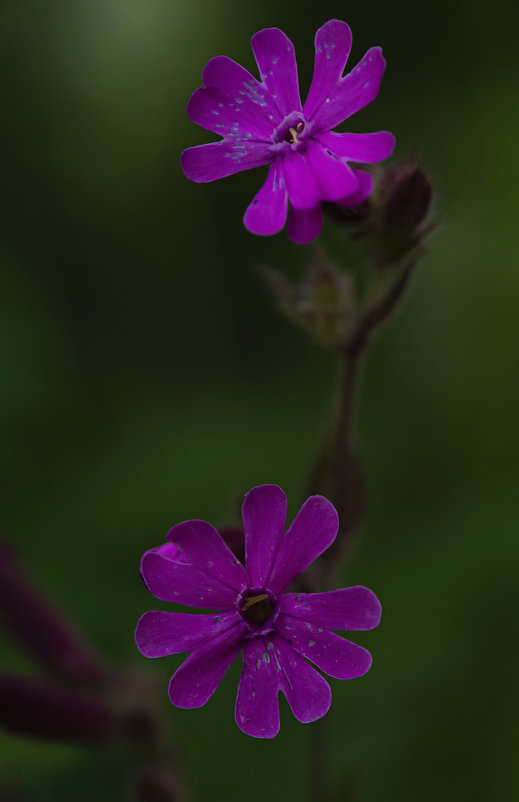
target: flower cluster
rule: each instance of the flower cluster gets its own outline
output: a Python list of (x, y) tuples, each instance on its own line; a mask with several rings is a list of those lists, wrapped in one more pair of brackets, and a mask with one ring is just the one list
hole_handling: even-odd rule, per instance
[(202, 75), (203, 86), (195, 91), (187, 106), (188, 116), (200, 126), (221, 136), (221, 141), (186, 149), (181, 156), (181, 165), (187, 177), (196, 182), (210, 182), (251, 168), (270, 165), (267, 179), (247, 209), (244, 219), (245, 227), (256, 235), (276, 234), (285, 226), (289, 200), (291, 206), (288, 233), (293, 242), (306, 243), (318, 236), (322, 227), (322, 202), (331, 201), (346, 207), (358, 204), (370, 194), (372, 183), (370, 174), (348, 164), (378, 162), (390, 156), (394, 147), (394, 137), (387, 130), (371, 134), (337, 133), (333, 129), (372, 101), (377, 95), (385, 67), (381, 48), (371, 48), (351, 72), (343, 76), (352, 41), (351, 29), (342, 21), (330, 20), (317, 31), (315, 39), (315, 62), (313, 78), (305, 104), (301, 104), (294, 47), (285, 34), (277, 28), (261, 30), (252, 37), (251, 44), (260, 74), (260, 81), (230, 58), (219, 56), (208, 61)]
[(284, 693), (297, 720), (308, 723), (325, 715), (331, 703), (330, 684), (304, 658), (332, 677), (346, 679), (362, 676), (372, 665), (369, 651), (338, 635), (332, 630), (368, 630), (378, 625), (381, 609), (376, 596), (368, 588), (357, 586), (321, 593), (287, 593), (288, 585), (330, 546), (338, 532), (338, 517), (334, 506), (322, 495), (308, 498), (285, 533), (287, 503), (285, 493), (276, 485), (262, 485), (248, 492), (242, 508), (245, 543), (246, 567), (234, 555), (215, 528), (200, 519), (180, 523), (167, 534), (168, 543), (144, 553), (140, 571), (149, 590), (160, 600), (216, 611), (197, 614), (159, 611), (145, 612), (138, 624), (135, 637), (139, 650), (148, 658), (191, 652), (170, 680), (169, 695), (173, 704), (183, 708), (197, 708), (206, 703), (238, 654), (243, 653), (243, 667), (237, 693), (235, 717), (238, 726), (250, 736), (273, 738), (279, 731), (278, 691)]

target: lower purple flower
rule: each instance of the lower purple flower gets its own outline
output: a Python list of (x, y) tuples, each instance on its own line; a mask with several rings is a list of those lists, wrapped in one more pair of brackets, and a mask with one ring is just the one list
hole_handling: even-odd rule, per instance
[(235, 717), (241, 731), (256, 737), (273, 738), (280, 727), (278, 700), (279, 690), (284, 694), (296, 718), (305, 724), (326, 715), (332, 698), (329, 683), (306, 660), (334, 678), (348, 679), (364, 675), (372, 665), (370, 652), (336, 634), (332, 630), (368, 630), (378, 625), (382, 607), (373, 592), (361, 585), (322, 593), (286, 593), (287, 586), (331, 545), (338, 531), (338, 515), (332, 504), (321, 495), (308, 498), (285, 533), (286, 496), (277, 485), (263, 485), (248, 491), (242, 509), (245, 540), (246, 568), (239, 562), (215, 528), (202, 520), (190, 520), (173, 527), (167, 536), (168, 543), (144, 553), (140, 571), (149, 590), (160, 600), (219, 611), (211, 614), (196, 614), (149, 611), (138, 622), (135, 642), (145, 657), (160, 657), (185, 652), (191, 652), (170, 680), (169, 695), (172, 703), (185, 709), (204, 706), (241, 650), (244, 659), (237, 695)]

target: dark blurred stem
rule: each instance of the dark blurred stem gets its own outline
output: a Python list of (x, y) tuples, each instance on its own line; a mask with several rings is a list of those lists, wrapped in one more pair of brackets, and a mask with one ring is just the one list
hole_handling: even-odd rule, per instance
[(63, 614), (34, 583), (14, 551), (8, 544), (0, 541), (0, 616), (31, 655), (56, 677), (53, 683), (0, 672), (0, 727), (22, 735), (50, 740), (90, 745), (121, 741), (131, 749), (133, 777), (132, 797), (135, 802), (186, 802), (187, 793), (180, 769), (178, 754), (163, 715), (157, 687), (147, 675), (122, 668), (114, 671), (108, 669), (83, 640)]
[[(362, 514), (362, 501), (357, 497), (363, 493), (355, 450), (354, 433), (356, 397), (358, 393), (359, 375), (363, 355), (372, 335), (392, 314), (406, 290), (415, 266), (414, 260), (404, 267), (399, 278), (384, 297), (368, 308), (359, 319), (348, 341), (341, 350), (342, 372), (334, 439), (333, 486), (334, 502), (339, 513), (340, 531), (335, 542), (325, 554), (326, 562), (322, 564), (322, 573), (319, 578), (321, 590), (325, 589), (342, 556), (351, 548), (354, 533)], [(330, 738), (330, 724), (329, 715), (310, 726), (309, 732), (308, 779), (308, 802), (332, 802), (329, 766)]]
[(122, 725), (122, 733), (131, 750), (134, 773), (132, 785), (132, 802), (187, 802), (187, 792), (173, 735), (165, 720), (162, 701), (158, 694), (158, 687), (148, 674), (142, 674), (122, 669), (113, 677), (116, 685), (113, 690), (114, 694), (119, 693), (119, 703)]
[(330, 758), (329, 754), (330, 740), (330, 712), (327, 715), (310, 725), (308, 743), (309, 752), (308, 757), (308, 781), (307, 785), (308, 791), (307, 802), (332, 802), (332, 795), (329, 768)]
[(344, 359), (339, 411), (337, 425), (337, 439), (342, 445), (343, 450), (347, 452), (352, 449), (354, 411), (355, 397), (358, 384), (361, 351), (359, 350), (353, 353), (344, 352), (343, 357)]
[(352, 546), (354, 533), (363, 515), (363, 480), (355, 449), (355, 407), (359, 381), (359, 375), (363, 357), (372, 336), (381, 325), (391, 316), (403, 295), (407, 287), (415, 265), (414, 260), (404, 267), (398, 279), (389, 290), (379, 301), (368, 307), (359, 319), (347, 342), (341, 350), (342, 372), (339, 400), (334, 439), (333, 498), (339, 514), (340, 532), (336, 542), (326, 555), (328, 569), (325, 578), (330, 580), (330, 575), (337, 566), (342, 556), (350, 550)]
[(336, 461), (334, 474), (335, 498), (340, 500), (347, 478), (348, 467), (351, 463), (354, 445), (353, 427), (354, 421), (354, 410), (359, 377), (360, 361), (363, 349), (358, 349), (353, 352), (346, 350), (341, 354), (343, 360), (338, 412), (337, 417), (335, 443), (336, 441)]
[(372, 334), (392, 313), (406, 290), (415, 267), (417, 261), (413, 260), (405, 265), (399, 278), (386, 295), (376, 303), (369, 307), (359, 320), (348, 341), (344, 352), (352, 358), (363, 352)]

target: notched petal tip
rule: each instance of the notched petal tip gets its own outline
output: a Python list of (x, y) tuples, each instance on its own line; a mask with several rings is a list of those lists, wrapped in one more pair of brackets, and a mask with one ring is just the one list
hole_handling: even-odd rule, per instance
[(214, 126), (209, 125), (208, 120), (209, 114), (206, 113), (205, 117), (200, 113), (206, 111), (206, 107), (212, 99), (215, 104), (227, 99), (223, 93), (215, 87), (207, 86), (203, 86), (196, 89), (190, 97), (186, 106), (186, 113), (190, 120), (206, 130), (213, 131)]
[(366, 61), (371, 62), (375, 62), (385, 69), (387, 63), (383, 55), (383, 50), (381, 46), (373, 46), (367, 50), (363, 57), (358, 63), (355, 69), (358, 67), (366, 66), (365, 63)]
[(336, 537), (338, 529), (338, 515), (334, 506), (324, 496), (316, 495), (308, 498), (303, 504), (281, 541), (279, 550), (276, 557), (269, 583), (271, 590), (277, 594), (285, 590), (292, 580), (304, 571), (313, 562), (332, 544)]

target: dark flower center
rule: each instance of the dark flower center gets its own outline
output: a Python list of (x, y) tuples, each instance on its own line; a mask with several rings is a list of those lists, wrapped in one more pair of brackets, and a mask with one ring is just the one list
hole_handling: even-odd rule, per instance
[(305, 140), (309, 138), (310, 133), (312, 126), (311, 122), (306, 121), (301, 112), (292, 112), (284, 118), (280, 124), (274, 129), (271, 139), (272, 143), (271, 150), (276, 153), (287, 153), (293, 150), (305, 149)]
[(304, 122), (300, 121), (295, 127), (289, 127), (288, 131), (285, 135), (285, 141), (287, 141), (291, 144), (298, 142), (298, 134), (301, 134), (304, 128)]
[(274, 611), (269, 595), (265, 593), (249, 596), (244, 598), (242, 603), (241, 612), (246, 621), (254, 625), (260, 625), (266, 623), (272, 615)]

